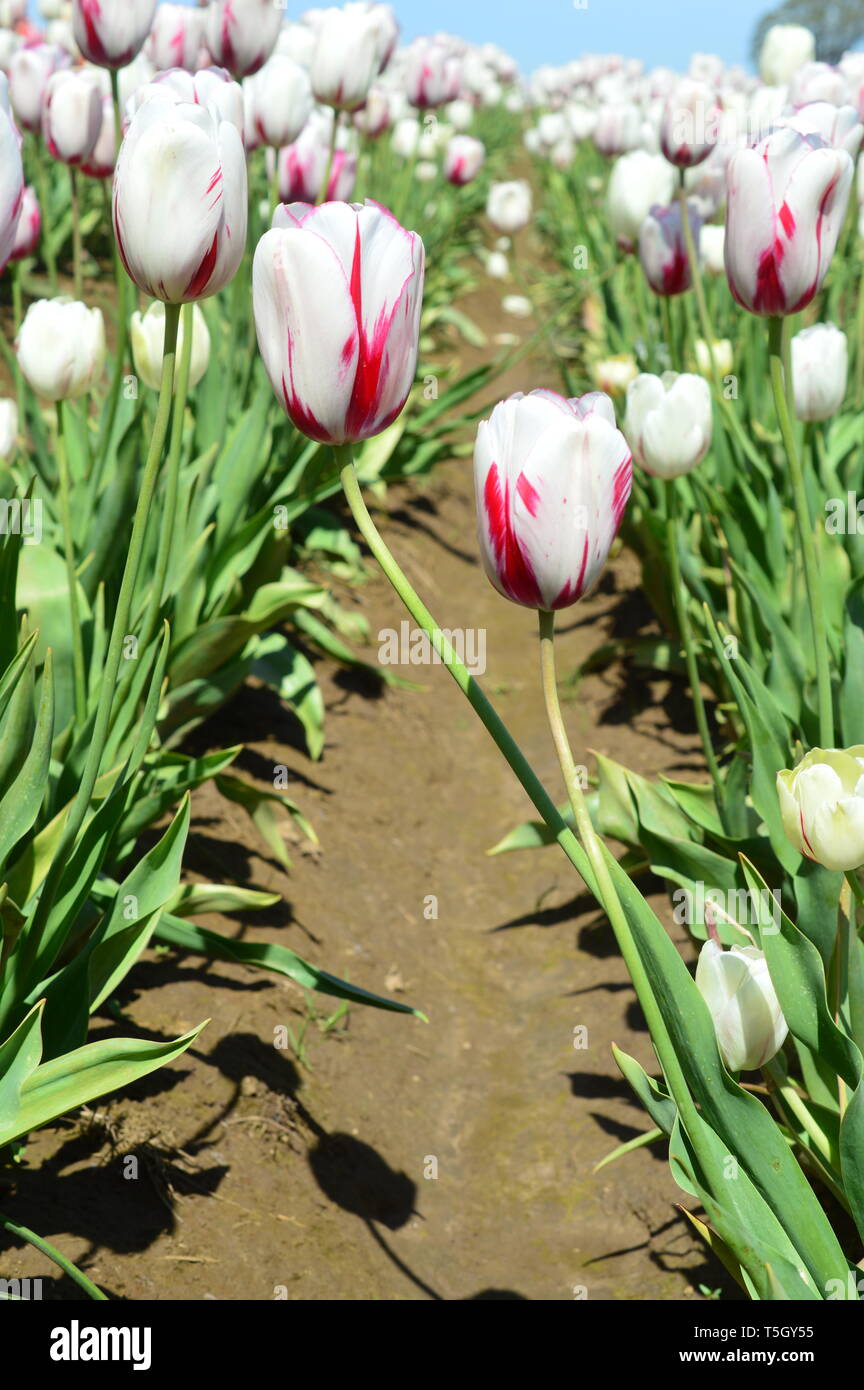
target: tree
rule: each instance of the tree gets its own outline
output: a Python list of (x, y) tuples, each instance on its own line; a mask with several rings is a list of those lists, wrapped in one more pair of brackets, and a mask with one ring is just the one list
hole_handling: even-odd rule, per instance
[(864, 36), (864, 0), (785, 0), (761, 19), (754, 32), (752, 43), (752, 56), (757, 64), (762, 43), (768, 29), (775, 24), (800, 24), (810, 29), (814, 34), (817, 60), (835, 64), (845, 51), (855, 46)]

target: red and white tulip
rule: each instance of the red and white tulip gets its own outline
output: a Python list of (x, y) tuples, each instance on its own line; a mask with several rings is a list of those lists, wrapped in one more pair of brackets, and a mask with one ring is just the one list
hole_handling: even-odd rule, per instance
[(102, 68), (117, 69), (127, 66), (139, 53), (150, 31), (156, 9), (156, 0), (73, 0), (72, 16), (74, 37), (84, 57)]

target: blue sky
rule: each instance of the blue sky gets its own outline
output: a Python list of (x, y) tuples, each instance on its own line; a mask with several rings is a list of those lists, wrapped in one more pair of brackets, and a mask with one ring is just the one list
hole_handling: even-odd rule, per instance
[[(559, 63), (586, 52), (621, 51), (625, 56), (640, 57), (650, 66), (661, 64), (684, 70), (693, 51), (717, 52), (724, 60), (749, 66), (749, 40), (760, 15), (773, 6), (772, 0), (723, 0), (723, 4), (694, 6), (691, 0), (587, 0), (584, 9), (567, 0), (466, 0), (391, 0), (408, 39), (437, 28), (457, 33), (473, 41), (495, 40), (515, 56), (524, 72), (546, 63)], [(299, 0), (289, 6), (288, 16), (298, 16), (306, 6)]]

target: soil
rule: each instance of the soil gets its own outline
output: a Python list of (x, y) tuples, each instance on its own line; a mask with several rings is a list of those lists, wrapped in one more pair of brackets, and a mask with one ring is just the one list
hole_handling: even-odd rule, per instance
[[(608, 925), (557, 848), (492, 857), (486, 851), (533, 808), (444, 669), (432, 666), (401, 671), (424, 689), (388, 689), (320, 659), (317, 664), (327, 709), (327, 744), (321, 762), (309, 762), (293, 715), (253, 683), (194, 737), (195, 752), (242, 742), (241, 775), (270, 786), (276, 764), (289, 768), (292, 794), (315, 826), (321, 846), (296, 842), (288, 874), (270, 857), (241, 810), (207, 787), (195, 796), (187, 869), (198, 880), (247, 882), (283, 894), (278, 907), (242, 919), (202, 918), (203, 924), (248, 940), (279, 942), (356, 984), (419, 1006), (430, 1022), (355, 1007), (327, 1029), (338, 1002), (316, 997), (311, 1022), (300, 990), (289, 981), (238, 967), (152, 951), (131, 973), (118, 1000), (124, 1018), (98, 1017), (93, 1036), (134, 1028), (140, 1036), (166, 1038), (210, 1018), (197, 1044), (171, 1067), (34, 1137), (2, 1209), (49, 1239), (115, 1298), (137, 1300), (700, 1299), (700, 1287), (735, 1297), (725, 1274), (689, 1232), (662, 1146), (639, 1149), (596, 1174), (593, 1167), (613, 1148), (650, 1127), (610, 1056), (612, 1040), (655, 1072), (651, 1045)], [(486, 630), (486, 687), (558, 803), (564, 796), (539, 693), (534, 615), (499, 598), (477, 564), (471, 460), (442, 465), (430, 480), (392, 489), (379, 516), (388, 541), (442, 626)], [(699, 778), (701, 764), (684, 688), (612, 670), (568, 689), (565, 710), (575, 750), (597, 749), (642, 772)], [(632, 556), (623, 551), (612, 563), (597, 594), (563, 616), (559, 648), (562, 678), (613, 633), (650, 625)], [(82, 1292), (32, 1248), (14, 1248), (0, 1236), (0, 1275), (42, 1277), (43, 1298), (80, 1299)], [(371, 565), (368, 582), (338, 596), (365, 614), (373, 637), (404, 619), (397, 597)], [(556, 382), (552, 369), (534, 357), (494, 386), (494, 396)], [(492, 332), (502, 330), (498, 297), (485, 292), (462, 306)], [(298, 1050), (275, 1047), (276, 1029), (304, 1027)], [(650, 900), (679, 940), (659, 883)], [(511, 321), (523, 339), (534, 325)]]

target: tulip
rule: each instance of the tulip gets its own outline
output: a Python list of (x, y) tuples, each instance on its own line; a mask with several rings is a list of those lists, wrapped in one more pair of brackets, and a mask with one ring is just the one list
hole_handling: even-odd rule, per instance
[(5, 266), (12, 255), (16, 245), (20, 217), (24, 201), (24, 179), (20, 149), (20, 139), (10, 116), (0, 106), (0, 266)]
[(35, 254), (38, 248), (41, 234), (41, 213), (37, 195), (30, 185), (24, 189), (15, 235), (14, 245), (9, 258), (12, 261), (22, 260)]
[(737, 151), (729, 165), (725, 260), (730, 289), (738, 303), (755, 314), (772, 317), (794, 313), (807, 305), (819, 289), (827, 273), (843, 223), (853, 175), (853, 164), (847, 152), (829, 147), (818, 135), (804, 135), (785, 127), (767, 136), (756, 148)]
[(103, 317), (99, 309), (90, 309), (82, 303), (65, 298), (37, 301), (29, 307), (17, 339), (16, 348), (20, 368), (31, 389), (41, 398), (54, 402), (76, 399), (89, 392), (102, 372), (105, 356), (105, 337)]
[(768, 30), (763, 41), (759, 57), (759, 69), (763, 82), (770, 86), (780, 86), (787, 83), (799, 68), (815, 57), (815, 41), (813, 33), (801, 25), (775, 25)]
[(55, 72), (48, 81), (44, 101), (42, 129), (48, 150), (53, 158), (74, 167), (85, 162), (95, 149), (103, 125), (103, 105), (101, 91), (93, 70), (68, 69)]
[(652, 206), (671, 204), (675, 190), (675, 171), (665, 158), (638, 150), (623, 156), (614, 164), (607, 192), (607, 214), (612, 232), (622, 249), (631, 250), (636, 246), (642, 225)]
[(73, 30), (75, 39), (84, 57), (100, 67), (118, 69), (128, 65), (141, 50), (150, 30), (156, 9), (156, 0), (73, 0)]
[(791, 367), (796, 417), (804, 421), (822, 421), (830, 418), (840, 409), (846, 392), (847, 368), (847, 339), (845, 334), (832, 324), (820, 323), (802, 330), (791, 338)]
[(113, 174), (116, 163), (116, 127), (114, 103), (110, 94), (102, 98), (102, 122), (99, 136), (91, 154), (85, 159), (81, 166), (82, 172), (87, 176), (98, 179), (106, 179)]
[(843, 103), (846, 91), (846, 80), (840, 71), (823, 62), (810, 62), (799, 68), (790, 81), (788, 96), (789, 103), (796, 108), (811, 103), (829, 103), (838, 107)]
[(244, 256), (247, 225), (247, 186), (245, 157), (240, 134), (229, 120), (221, 120), (213, 108), (149, 101), (137, 111), (121, 147), (114, 182), (113, 217), (119, 252), (130, 277), (148, 296), (174, 305), (212, 296), (232, 280)]
[(712, 358), (718, 374), (722, 377), (731, 374), (733, 365), (733, 352), (731, 340), (727, 339), (714, 340), (710, 346), (704, 339), (698, 338), (695, 343), (695, 354), (699, 371), (706, 377), (712, 377)]
[(421, 39), (412, 45), (407, 54), (403, 79), (409, 102), (419, 110), (435, 109), (454, 99), (458, 94), (460, 82), (460, 65), (449, 46), (435, 39)]
[(487, 275), (494, 279), (506, 279), (509, 274), (509, 263), (507, 257), (503, 252), (498, 251), (494, 251), (487, 254), (485, 265)]
[(703, 225), (700, 231), (698, 245), (700, 258), (706, 269), (712, 274), (721, 275), (725, 273), (724, 247), (725, 243), (725, 225)]
[(489, 580), (502, 595), (523, 606), (549, 611), (573, 605), (593, 587), (605, 564), (629, 496), (632, 479), (632, 460), (626, 441), (616, 427), (612, 402), (600, 392), (569, 401), (551, 391), (539, 390), (524, 396), (520, 393), (496, 405), (489, 419), (480, 423), (475, 444), (474, 467), (481, 558)]
[(638, 106), (626, 103), (616, 103), (602, 106), (597, 114), (593, 130), (593, 139), (598, 152), (607, 157), (619, 156), (632, 151), (640, 144), (642, 133), (642, 117)]
[(765, 955), (754, 946), (734, 946), (726, 952), (715, 940), (707, 940), (701, 949), (696, 969), (695, 982), (711, 1013), (721, 1054), (729, 1071), (735, 1073), (757, 1069), (771, 1060), (781, 1048), (788, 1034), (788, 1027), (771, 980)]
[(419, 236), (404, 229), (389, 212), (375, 204), (324, 203), (319, 209), (297, 204), (276, 210), (273, 227), (260, 241), (253, 262), (253, 301), (260, 351), (273, 388), (298, 430), (321, 443), (342, 444), (366, 439), (386, 429), (402, 411), (415, 378), (424, 274), (424, 248)]
[(298, 202), (313, 204), (320, 198), (329, 163), (330, 173), (327, 189), (323, 191), (324, 201), (348, 201), (353, 191), (357, 170), (357, 156), (342, 149), (336, 149), (330, 164), (329, 154), (333, 116), (314, 109), (312, 115), (296, 142), (278, 151), (279, 183), (280, 196), (285, 203)]
[(212, 0), (206, 15), (205, 42), (215, 64), (226, 69), (236, 78), (248, 76), (262, 67), (274, 50), (285, 11), (271, 0)]
[(278, 148), (292, 144), (300, 135), (312, 111), (313, 103), (311, 83), (306, 70), (287, 57), (274, 55), (253, 77), (246, 79), (245, 96), (249, 118), (260, 143)]
[(532, 216), (532, 198), (530, 185), (524, 181), (510, 181), (512, 182), (493, 183), (489, 192), (486, 209), (486, 214), (495, 229), (511, 236), (528, 225)]
[(48, 81), (55, 72), (69, 65), (69, 56), (58, 47), (49, 43), (20, 49), (11, 60), (9, 71), (9, 94), (17, 122), (28, 130), (35, 133), (41, 131), (43, 104)]
[(688, 168), (701, 164), (708, 156), (716, 143), (720, 116), (720, 109), (713, 91), (707, 84), (683, 78), (665, 102), (660, 127), (660, 145), (664, 157), (679, 168)]
[(16, 402), (11, 399), (0, 399), (0, 459), (8, 463), (16, 453), (18, 442), (18, 411)]
[(788, 839), (799, 852), (830, 870), (848, 872), (864, 866), (864, 745), (857, 745), (845, 750), (816, 748), (807, 753), (795, 769), (779, 771), (777, 775), (777, 790), (784, 829)]
[(596, 362), (592, 370), (592, 375), (599, 392), (614, 395), (622, 393), (626, 390), (630, 382), (638, 376), (639, 370), (634, 359), (625, 353)]
[[(649, 284), (656, 294), (672, 297), (691, 288), (691, 274), (683, 228), (681, 207), (678, 203), (666, 208), (654, 206), (640, 228), (638, 250), (640, 262)], [(688, 212), (694, 244), (699, 244), (700, 221), (694, 204), (688, 203)]]
[(313, 90), (317, 100), (338, 110), (356, 111), (365, 104), (373, 82), (381, 68), (381, 38), (379, 21), (364, 5), (356, 4), (340, 9), (326, 9), (319, 28), (310, 73)]
[(856, 159), (860, 151), (864, 130), (857, 109), (850, 105), (836, 105), (823, 101), (814, 101), (801, 107), (794, 115), (780, 118), (777, 124), (797, 130), (801, 135), (816, 134), (828, 144), (838, 149), (845, 149), (852, 159)]
[(703, 459), (710, 445), (712, 433), (712, 411), (710, 390), (704, 377), (686, 373), (665, 372), (661, 377), (646, 373), (638, 375), (628, 386), (624, 432), (637, 462), (652, 475), (668, 480), (692, 471)]
[[(150, 389), (157, 391), (161, 389), (165, 331), (165, 305), (156, 300), (143, 316), (138, 312), (133, 313), (130, 324), (130, 333), (133, 358), (136, 373)], [(193, 328), (190, 365), (189, 388), (193, 389), (201, 380), (209, 365), (211, 345), (209, 330), (200, 307), (196, 303), (192, 310)], [(185, 315), (181, 315), (177, 345), (177, 361), (182, 357), (185, 335)], [(174, 389), (176, 394), (178, 379), (175, 372)]]
[(466, 135), (455, 135), (448, 143), (444, 158), (444, 175), (449, 182), (457, 186), (465, 186), (477, 177), (485, 161), (485, 147), (481, 141)]
[(206, 17), (202, 11), (191, 9), (184, 5), (164, 2), (158, 6), (147, 43), (147, 55), (158, 69), (180, 68), (194, 73), (203, 46)]
[(369, 92), (365, 105), (354, 113), (353, 120), (355, 127), (369, 139), (376, 140), (391, 126), (393, 117), (393, 104), (391, 94), (383, 88), (373, 86)]
[(130, 96), (125, 105), (124, 131), (128, 127), (138, 110), (144, 105), (154, 101), (170, 104), (188, 104), (212, 107), (220, 119), (230, 121), (242, 136), (244, 129), (244, 96), (240, 85), (232, 80), (230, 75), (224, 68), (208, 67), (192, 75), (181, 69), (170, 69), (156, 73), (151, 81), (141, 84)]

